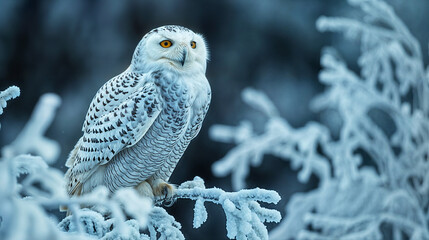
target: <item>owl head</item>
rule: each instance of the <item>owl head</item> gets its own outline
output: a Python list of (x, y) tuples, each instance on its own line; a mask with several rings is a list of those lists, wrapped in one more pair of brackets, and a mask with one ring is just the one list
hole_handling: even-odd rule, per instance
[(151, 70), (162, 69), (169, 69), (176, 72), (187, 73), (201, 72), (205, 73), (208, 56), (208, 52), (206, 44), (202, 36), (184, 27), (172, 25), (167, 25), (152, 30), (144, 36), (138, 45), (134, 53), (131, 65), (132, 70), (147, 72)]

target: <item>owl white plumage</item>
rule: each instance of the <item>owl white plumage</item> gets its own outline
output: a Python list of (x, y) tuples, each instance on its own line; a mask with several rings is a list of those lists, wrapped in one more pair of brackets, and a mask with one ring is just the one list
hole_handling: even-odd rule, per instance
[(191, 140), (198, 134), (210, 103), (211, 89), (205, 74), (208, 55), (206, 44), (202, 36), (184, 27), (170, 25), (154, 29), (145, 35), (136, 47), (131, 64), (126, 71), (105, 83), (97, 92), (91, 103), (82, 128), (83, 134), (70, 154), (66, 164), (69, 169), (66, 173), (67, 191), (70, 196), (86, 194), (97, 186), (104, 185), (112, 192), (125, 187), (133, 187), (146, 196), (173, 196), (174, 186), (166, 183)]

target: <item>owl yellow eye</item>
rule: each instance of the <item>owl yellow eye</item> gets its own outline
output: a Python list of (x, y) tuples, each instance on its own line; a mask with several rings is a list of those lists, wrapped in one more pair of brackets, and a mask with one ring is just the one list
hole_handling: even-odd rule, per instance
[(195, 49), (196, 47), (196, 42), (195, 41), (191, 41), (191, 48)]
[(172, 42), (168, 40), (163, 40), (165, 41), (161, 41), (160, 44), (163, 48), (168, 48), (172, 46)]

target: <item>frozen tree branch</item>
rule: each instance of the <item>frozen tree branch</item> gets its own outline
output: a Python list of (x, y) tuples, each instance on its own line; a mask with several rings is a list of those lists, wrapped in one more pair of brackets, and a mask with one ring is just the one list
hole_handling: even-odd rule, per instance
[[(100, 188), (88, 195), (82, 197), (70, 199), (66, 196), (63, 180), (63, 173), (54, 168), (50, 168), (46, 162), (51, 162), (55, 160), (59, 153), (59, 146), (55, 141), (47, 139), (43, 136), (53, 119), (56, 109), (60, 102), (60, 98), (52, 93), (43, 96), (37, 105), (29, 122), (15, 141), (3, 149), (3, 155), (0, 161), (0, 218), (0, 238), (8, 240), (25, 239), (88, 239), (92, 236), (104, 237), (106, 239), (116, 239), (120, 236), (126, 239), (145, 239), (140, 233), (140, 228), (146, 227), (149, 213), (153, 207), (149, 199), (142, 198), (132, 189), (121, 189), (110, 198), (107, 189)], [(60, 205), (65, 206), (74, 214), (62, 220), (58, 227), (55, 219), (47, 213), (45, 209), (57, 209)], [(19, 89), (15, 87), (1, 93), (2, 108), (6, 106), (4, 102), (19, 94)], [(82, 206), (93, 206), (96, 211), (87, 209), (81, 209)], [(38, 154), (42, 157), (28, 155), (29, 152)], [(130, 216), (134, 219), (126, 221), (126, 216)], [(106, 219), (101, 213), (111, 217)], [(47, 157), (49, 161), (45, 161), (43, 157)]]
[[(20, 95), (20, 90), (19, 88), (15, 86), (11, 86), (5, 90), (0, 92), (0, 116), (3, 112), (3, 109), (6, 108), (7, 104), (7, 100), (8, 101), (17, 97)], [(1, 129), (1, 124), (0, 127)]]
[[(21, 154), (13, 157), (7, 156), (2, 158), (0, 172), (1, 179), (0, 188), (0, 199), (3, 204), (0, 207), (0, 238), (5, 239), (47, 239), (51, 238), (72, 239), (90, 239), (94, 238), (111, 239), (184, 239), (180, 224), (162, 208), (153, 206), (149, 199), (138, 196), (134, 189), (121, 189), (112, 194), (105, 188), (101, 187), (88, 194), (74, 198), (68, 198), (65, 192), (62, 173), (50, 167), (41, 157)], [(204, 183), (201, 178), (196, 177), (193, 181), (185, 182), (179, 188), (175, 197), (195, 200), (194, 217), (194, 228), (200, 227), (207, 220), (207, 212), (204, 206), (204, 202), (211, 202), (222, 206), (226, 215), (228, 237), (239, 239), (268, 239), (268, 232), (263, 222), (279, 222), (281, 218), (278, 211), (261, 207), (258, 202), (277, 203), (281, 198), (276, 192), (260, 189), (243, 190), (235, 193), (229, 193), (217, 188), (205, 189)], [(66, 217), (59, 224), (47, 213), (47, 209), (58, 209), (59, 205), (66, 209), (73, 214)], [(34, 137), (27, 133), (20, 135), (23, 143), (28, 142), (27, 137)], [(41, 226), (37, 228), (31, 228), (34, 218)], [(35, 115), (42, 111), (43, 107), (46, 103), (42, 102)], [(42, 119), (36, 116), (34, 126), (44, 125), (36, 122)], [(41, 154), (51, 148), (40, 148)], [(149, 235), (140, 232), (147, 227)], [(22, 200), (21, 195), (26, 197)]]
[(263, 155), (270, 154), (291, 162), (292, 167), (299, 170), (298, 179), (304, 183), (312, 173), (320, 179), (318, 188), (309, 192), (294, 194), (286, 208), (286, 217), (270, 234), (270, 239), (381, 239), (386, 231), (390, 231), (393, 239), (429, 239), (429, 147), (429, 79), (424, 67), (420, 46), (390, 6), (380, 0), (349, 0), (350, 4), (361, 9), (364, 14), (363, 19), (355, 19), (332, 17), (320, 17), (316, 25), (319, 30), (341, 32), (350, 38), (361, 40), (361, 55), (358, 60), (361, 71), (359, 75), (350, 70), (335, 50), (329, 47), (322, 53), (321, 62), (323, 69), (319, 76), (320, 82), (328, 86), (327, 90), (313, 101), (311, 106), (315, 111), (334, 110), (342, 120), (334, 126), (339, 129), (339, 140), (332, 140), (328, 128), (318, 123), (311, 123), (299, 129), (294, 129), (280, 116), (267, 96), (254, 90), (243, 90), (243, 99), (248, 105), (259, 110), (268, 118), (262, 133), (254, 131), (250, 121), (244, 121), (237, 127), (215, 125), (210, 130), (210, 137), (216, 141), (238, 144), (227, 155), (213, 165), (213, 172), (220, 177), (232, 173), (232, 184), (235, 190), (243, 188), (251, 166), (256, 167), (263, 161)]
[[(0, 161), (2, 181), (0, 185), (0, 199), (2, 203), (0, 207), (0, 215), (3, 219), (0, 223), (0, 239), (68, 239), (75, 239), (76, 235), (83, 239), (92, 236), (104, 237), (108, 239), (115, 239), (119, 236), (128, 239), (140, 239), (140, 229), (146, 227), (149, 213), (152, 208), (151, 200), (141, 197), (132, 189), (122, 189), (116, 192), (113, 196), (109, 198), (107, 189), (99, 188), (90, 194), (77, 198), (70, 199), (66, 196), (63, 184), (63, 175), (57, 170), (49, 167), (41, 158), (27, 155), (21, 155), (11, 159), (4, 159)], [(59, 206), (66, 206), (74, 214), (61, 221), (58, 228), (52, 218), (46, 213), (46, 209), (58, 209)], [(25, 175), (24, 179), (18, 184), (17, 177), (23, 174)], [(81, 206), (91, 206), (95, 210), (80, 209)], [(36, 221), (41, 227), (31, 227)], [(126, 221), (126, 216), (130, 216), (134, 219)], [(20, 195), (27, 196), (21, 200)], [(106, 220), (104, 216), (110, 216)]]
[[(108, 190), (102, 187), (96, 189), (89, 194), (74, 198), (68, 198), (65, 192), (62, 173), (50, 167), (41, 157), (22, 154), (14, 157), (6, 156), (0, 162), (0, 175), (2, 179), (0, 186), (0, 199), (3, 204), (0, 207), (0, 238), (5, 239), (47, 239), (51, 238), (72, 239), (90, 239), (94, 238), (111, 239), (184, 239), (180, 224), (161, 207), (153, 207), (149, 199), (138, 196), (134, 189), (120, 189), (111, 196)], [(226, 215), (227, 223), (228, 237), (232, 239), (268, 239), (268, 232), (263, 222), (279, 222), (281, 218), (278, 211), (261, 207), (258, 202), (277, 203), (281, 198), (276, 192), (260, 189), (243, 190), (235, 193), (229, 193), (217, 188), (205, 189), (204, 183), (201, 178), (196, 177), (193, 181), (185, 182), (179, 188), (175, 197), (195, 200), (194, 217), (194, 228), (200, 227), (207, 220), (207, 212), (204, 206), (204, 202), (211, 202), (222, 206)], [(56, 209), (60, 206), (67, 208), (72, 214), (61, 221), (58, 225), (46, 211), (50, 209)], [(42, 226), (34, 229), (30, 227), (34, 219)], [(27, 142), (26, 137), (33, 137), (28, 134), (21, 134), (22, 142)], [(41, 102), (42, 107), (37, 108), (36, 114), (41, 111), (46, 103)], [(36, 127), (41, 124), (36, 122), (41, 119), (36, 117), (33, 120)], [(140, 232), (148, 226), (149, 235)], [(40, 148), (41, 154), (51, 148)], [(18, 183), (18, 177), (23, 178)], [(23, 200), (20, 195), (26, 196)]]
[(49, 139), (44, 136), (45, 132), (52, 122), (57, 108), (58, 108), (62, 100), (56, 94), (50, 93), (42, 96), (36, 106), (30, 119), (24, 128), (12, 143), (2, 148), (2, 153), (4, 157), (10, 158), (20, 154), (31, 153), (40, 156), (49, 163), (53, 163), (58, 157), (60, 153), (60, 147), (56, 141)]
[[(181, 229), (181, 225), (161, 207), (146, 207), (147, 203), (138, 197), (129, 189), (118, 191), (110, 201), (107, 195), (107, 189), (100, 188), (91, 194), (76, 198), (60, 200), (56, 199), (50, 200), (42, 199), (39, 204), (46, 207), (54, 207), (60, 205), (66, 205), (74, 214), (64, 219), (59, 225), (62, 231), (71, 232), (76, 232), (81, 235), (86, 234), (93, 236), (110, 238), (114, 236), (130, 239), (178, 239), (184, 239)], [(205, 189), (203, 180), (196, 176), (193, 181), (184, 182), (176, 191), (175, 199), (190, 199), (196, 201), (194, 211), (194, 229), (199, 227), (207, 220), (207, 212), (204, 205), (205, 202), (211, 202), (222, 206), (226, 215), (228, 238), (233, 239), (268, 239), (268, 232), (263, 222), (279, 222), (281, 217), (278, 211), (261, 207), (258, 202), (271, 203), (276, 203), (281, 199), (277, 192), (260, 189), (243, 190), (233, 193), (229, 193), (217, 188)], [(138, 230), (148, 225), (149, 235), (138, 235)], [(119, 207), (118, 201), (127, 215), (131, 216), (132, 220), (125, 221)], [(76, 206), (94, 206), (93, 210), (85, 209), (81, 210)], [(101, 216), (111, 213), (111, 218), (106, 220)], [(146, 225), (146, 217), (149, 213), (149, 219)], [(116, 230), (110, 231), (113, 225)], [(108, 210), (104, 212), (101, 207)]]
[[(245, 180), (249, 171), (249, 166), (258, 167), (261, 163), (264, 155), (271, 154), (286, 160), (291, 159), (293, 168), (296, 169), (302, 167), (299, 176), (299, 180), (303, 182), (307, 182), (312, 171), (323, 180), (331, 178), (330, 168), (326, 158), (317, 154), (317, 146), (330, 138), (328, 130), (324, 126), (317, 123), (310, 123), (305, 127), (301, 129), (294, 129), (289, 125), (287, 121), (272, 114), (265, 127), (265, 132), (261, 134), (254, 133), (250, 122), (243, 122), (237, 127), (233, 127), (221, 125), (216, 125), (212, 126), (209, 133), (211, 138), (218, 141), (228, 143), (235, 143), (239, 145), (232, 150), (223, 158), (214, 164), (212, 169), (215, 175), (220, 176), (224, 176), (230, 173), (232, 174), (232, 185), (236, 191), (245, 187)], [(263, 94), (255, 90), (246, 89), (247, 94), (254, 94), (261, 95)], [(274, 105), (270, 102), (263, 105), (273, 106)], [(255, 99), (249, 96), (248, 99)], [(266, 98), (267, 103), (269, 98)]]
[(0, 116), (3, 112), (3, 110), (7, 105), (7, 101), (8, 101), (17, 97), (20, 95), (20, 90), (19, 88), (15, 86), (11, 86), (5, 90), (0, 92)]
[(266, 228), (263, 223), (266, 222), (278, 222), (282, 219), (278, 211), (261, 207), (258, 202), (271, 203), (275, 204), (281, 199), (277, 192), (261, 189), (248, 189), (235, 192), (226, 192), (218, 188), (214, 188), (206, 189), (203, 180), (196, 176), (193, 181), (183, 183), (176, 191), (175, 198), (181, 198), (195, 200), (194, 217), (193, 228), (199, 228), (207, 219), (207, 212), (204, 203), (210, 202), (223, 206), (226, 217), (227, 238), (240, 240), (245, 239), (268, 239), (268, 233)]
[[(166, 210), (160, 207), (154, 207), (150, 215), (150, 221), (148, 227), (150, 235), (151, 240), (155, 239), (164, 240), (183, 240), (185, 239), (181, 231), (181, 224), (175, 220), (173, 216), (169, 215)], [(159, 239), (156, 235), (160, 235)]]
[[(35, 187), (30, 184), (31, 180), (25, 179), (22, 185), (17, 182), (17, 177), (21, 174), (25, 174), (31, 175), (36, 174), (34, 180), (44, 172), (47, 176), (41, 179), (40, 186), (45, 190), (54, 184), (48, 182), (57, 176), (58, 171), (50, 172), (45, 162), (39, 158), (35, 157), (21, 155), (13, 159), (1, 159), (0, 164), (0, 203), (0, 215), (2, 220), (0, 222), (0, 238), (5, 240), (20, 239), (33, 239), (38, 240), (56, 238), (61, 238), (62, 234), (58, 229), (54, 221), (46, 215), (45, 211), (42, 207), (31, 200), (31, 196), (27, 196), (24, 200), (19, 195), (27, 192), (38, 193), (39, 191), (32, 190)], [(43, 195), (46, 196), (47, 192), (43, 191)], [(59, 192), (54, 190), (54, 195)], [(27, 186), (30, 188), (28, 191)]]

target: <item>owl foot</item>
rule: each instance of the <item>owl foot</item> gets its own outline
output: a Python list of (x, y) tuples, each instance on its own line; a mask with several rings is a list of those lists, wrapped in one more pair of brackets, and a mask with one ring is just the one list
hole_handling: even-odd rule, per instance
[(159, 203), (167, 207), (169, 207), (173, 205), (175, 201), (174, 196), (175, 191), (176, 187), (175, 186), (164, 181), (160, 179), (157, 179), (149, 183), (152, 185), (152, 190), (154, 197), (155, 203)]
[(135, 188), (140, 195), (142, 196), (149, 197), (153, 199), (154, 198), (154, 194), (151, 185), (146, 181), (144, 181), (135, 187)]

